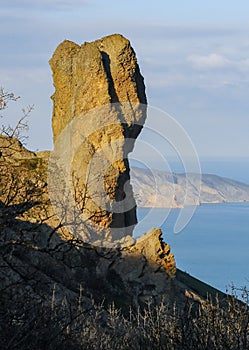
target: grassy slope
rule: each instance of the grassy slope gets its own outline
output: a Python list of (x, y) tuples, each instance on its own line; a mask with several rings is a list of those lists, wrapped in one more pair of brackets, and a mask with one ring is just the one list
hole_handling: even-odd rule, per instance
[(187, 287), (189, 288), (198, 295), (205, 300), (208, 297), (212, 299), (214, 302), (217, 297), (221, 300), (225, 298), (226, 298), (226, 294), (211, 286), (201, 281), (185, 272), (182, 271), (178, 269), (177, 268), (176, 279)]

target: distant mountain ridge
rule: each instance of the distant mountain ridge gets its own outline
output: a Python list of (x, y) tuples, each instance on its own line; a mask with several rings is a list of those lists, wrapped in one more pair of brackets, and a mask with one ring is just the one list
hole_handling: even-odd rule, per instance
[(189, 189), (188, 204), (191, 205), (199, 205), (203, 203), (243, 202), (249, 201), (249, 185), (230, 179), (211, 174), (201, 174), (201, 191), (199, 196), (198, 191), (198, 175), (194, 174), (189, 174), (186, 181), (186, 174), (182, 174), (170, 173), (158, 170), (152, 170), (133, 167), (131, 170), (131, 181), (138, 207), (153, 207), (176, 208), (183, 207), (186, 193), (186, 188), (187, 180)]

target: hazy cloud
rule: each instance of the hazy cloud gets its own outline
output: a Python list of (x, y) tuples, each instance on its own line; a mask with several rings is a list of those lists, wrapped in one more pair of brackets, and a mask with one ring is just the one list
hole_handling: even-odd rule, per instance
[(192, 64), (194, 68), (198, 68), (202, 69), (209, 68), (222, 68), (227, 67), (230, 63), (230, 61), (226, 58), (219, 54), (213, 53), (206, 55), (196, 55), (194, 54), (188, 57), (187, 60)]
[(240, 63), (239, 61), (239, 67), (241, 70), (245, 70), (249, 71), (249, 58), (244, 60), (243, 59)]
[(41, 0), (43, 1), (37, 0), (21, 0), (23, 1), (18, 0), (6, 1), (4, 0), (2, 6), (3, 10), (6, 9), (13, 10), (14, 8), (17, 12), (19, 10), (18, 9), (22, 11), (31, 11), (40, 10), (48, 12), (48, 11), (53, 10), (69, 10), (74, 8), (79, 9), (87, 5), (87, 6), (91, 4), (90, 0)]

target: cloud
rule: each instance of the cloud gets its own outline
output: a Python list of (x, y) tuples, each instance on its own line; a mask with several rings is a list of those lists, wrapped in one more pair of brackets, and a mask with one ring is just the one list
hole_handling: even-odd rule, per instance
[(212, 54), (204, 55), (199, 55), (195, 54), (191, 55), (187, 58), (187, 61), (191, 63), (194, 68), (203, 69), (209, 68), (210, 69), (223, 68), (228, 67), (231, 63), (228, 59), (221, 55), (216, 53), (210, 53)]
[(41, 10), (47, 12), (51, 10), (62, 10), (79, 9), (85, 6), (91, 5), (89, 0), (52, 0), (54, 1), (48, 0), (42, 0), (44, 1), (36, 0), (22, 0), (21, 2), (18, 0), (12, 0), (11, 2), (7, 1), (2, 5), (3, 9), (8, 10), (14, 10), (12, 9), (19, 10), (18, 9), (24, 13), (26, 11), (30, 12), (31, 11)]
[(249, 71), (249, 58), (247, 59), (245, 59), (238, 63), (240, 69), (242, 70)]

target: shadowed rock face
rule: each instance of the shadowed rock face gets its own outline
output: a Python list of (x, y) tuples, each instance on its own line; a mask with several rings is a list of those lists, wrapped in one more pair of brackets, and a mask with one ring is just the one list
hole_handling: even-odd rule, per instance
[[(88, 221), (94, 222), (100, 230), (105, 227), (104, 237), (110, 240), (116, 240), (132, 233), (133, 228), (137, 221), (136, 216), (136, 206), (131, 186), (129, 182), (130, 178), (129, 172), (128, 153), (133, 150), (134, 143), (143, 126), (146, 116), (146, 99), (144, 81), (138, 66), (135, 53), (127, 39), (120, 35), (115, 34), (90, 43), (85, 43), (81, 46), (69, 41), (65, 41), (58, 46), (50, 61), (54, 82), (55, 92), (52, 98), (54, 104), (52, 123), (55, 147), (57, 142), (62, 150), (68, 150), (69, 155), (67, 162), (70, 167), (70, 173), (77, 188), (74, 191), (78, 203), (84, 202), (83, 211)], [(120, 203), (118, 210), (114, 209), (116, 203)], [(67, 132), (69, 123), (73, 127)], [(113, 231), (107, 229), (113, 228), (118, 230)]]

